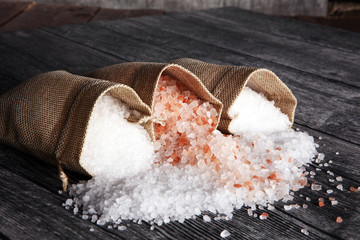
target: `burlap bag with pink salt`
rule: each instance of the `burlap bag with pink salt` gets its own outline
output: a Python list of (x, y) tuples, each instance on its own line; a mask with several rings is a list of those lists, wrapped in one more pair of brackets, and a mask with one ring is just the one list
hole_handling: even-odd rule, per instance
[[(102, 68), (95, 70), (87, 74), (88, 77), (102, 79), (127, 85), (133, 89), (138, 94), (142, 101), (148, 105), (152, 110), (154, 105), (154, 97), (158, 81), (159, 81), (162, 74), (167, 74), (172, 76), (181, 82), (190, 90), (191, 90), (197, 94), (199, 98), (213, 104), (216, 110), (221, 114), (223, 106), (222, 103), (211, 94), (197, 76), (190, 71), (176, 64), (145, 62), (130, 62), (126, 63), (118, 64)], [(154, 132), (153, 125), (151, 125), (151, 137), (154, 137)], [(219, 114), (218, 121), (220, 116)]]
[(297, 103), (296, 99), (289, 88), (271, 71), (267, 69), (247, 67), (241, 66), (221, 65), (212, 64), (197, 60), (186, 58), (182, 58), (171, 61), (171, 62), (182, 66), (195, 74), (212, 94), (223, 103), (224, 108), (222, 112), (221, 118), (218, 129), (225, 133), (229, 133), (228, 129), (229, 125), (232, 120), (228, 113), (229, 109), (244, 87), (247, 86), (259, 93), (263, 93), (266, 98), (270, 101), (274, 101), (276, 107), (280, 109), (282, 113), (287, 115), (291, 123), (293, 123), (295, 110)]
[[(131, 88), (125, 85), (107, 81), (74, 75), (64, 71), (54, 71), (35, 76), (0, 96), (0, 144), (6, 144), (26, 153), (34, 156), (48, 163), (56, 165), (59, 169), (60, 177), (63, 182), (63, 188), (66, 189), (67, 183), (67, 178), (63, 170), (65, 168), (80, 173), (89, 175), (87, 171), (79, 163), (79, 158), (81, 154), (88, 122), (95, 103), (99, 97), (108, 92), (114, 97), (129, 105), (133, 109), (141, 113), (138, 117), (130, 115), (130, 121), (139, 122), (144, 118), (148, 119), (151, 115), (150, 109)], [(150, 132), (150, 124), (146, 122), (142, 124)]]

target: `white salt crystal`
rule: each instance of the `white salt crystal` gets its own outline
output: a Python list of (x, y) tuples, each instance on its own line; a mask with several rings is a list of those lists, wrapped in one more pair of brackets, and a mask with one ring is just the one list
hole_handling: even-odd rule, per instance
[(331, 202), (332, 206), (339, 204), (338, 203), (338, 201), (336, 200), (332, 200)]
[(307, 210), (308, 206), (307, 204), (303, 204), (302, 206), (305, 210), (306, 208)]
[(329, 189), (327, 191), (328, 194), (332, 194), (333, 192), (333, 190)]
[(324, 163), (324, 166), (327, 167), (330, 165), (328, 163)]
[(339, 155), (339, 152), (334, 153), (337, 155)]
[(290, 205), (284, 205), (284, 209), (287, 210), (287, 211), (292, 209), (292, 206)]
[(211, 222), (211, 218), (207, 215), (204, 215), (203, 218), (204, 221), (207, 222)]
[(291, 124), (287, 116), (280, 111), (280, 109), (275, 107), (273, 102), (268, 101), (265, 96), (254, 91), (248, 87), (244, 87), (241, 93), (235, 100), (230, 108), (228, 112), (230, 116), (233, 120), (230, 122), (229, 129), (230, 133), (239, 134), (249, 132), (276, 132), (285, 131), (289, 128)]
[(58, 194), (62, 194), (62, 191), (60, 190), (58, 190)]
[(341, 176), (337, 176), (336, 179), (336, 181), (343, 181), (343, 178)]
[(309, 235), (309, 233), (307, 229), (301, 229), (301, 232), (305, 235)]
[(330, 183), (331, 182), (335, 182), (335, 180), (333, 179), (328, 179)]
[(343, 186), (344, 185), (341, 184), (337, 185), (337, 189), (341, 190), (342, 192), (343, 188)]
[(306, 201), (311, 201), (311, 198), (307, 197), (306, 196)]
[(90, 232), (94, 232), (94, 228), (91, 227), (89, 230)]
[(72, 206), (73, 202), (73, 200), (71, 199), (67, 199), (65, 203), (67, 206)]
[(150, 228), (151, 231), (153, 231), (155, 227), (154, 226), (153, 224)]
[(229, 231), (225, 229), (226, 230), (223, 230), (220, 234), (221, 237), (224, 238), (229, 237), (231, 235)]
[(324, 139), (320, 136), (317, 138), (320, 140)]
[(249, 216), (252, 216), (253, 214), (253, 212), (251, 208), (247, 209), (247, 212)]
[(127, 227), (122, 225), (123, 226), (118, 226), (118, 230), (122, 231), (126, 230)]

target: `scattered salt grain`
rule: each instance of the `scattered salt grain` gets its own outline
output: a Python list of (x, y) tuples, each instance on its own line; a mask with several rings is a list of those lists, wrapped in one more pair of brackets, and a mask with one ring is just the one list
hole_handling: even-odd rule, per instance
[(309, 235), (309, 233), (307, 229), (301, 229), (301, 233), (303, 233), (305, 235)]
[(334, 173), (329, 170), (327, 171), (328, 175), (333, 176), (334, 176)]
[(339, 155), (339, 152), (334, 153), (337, 155)]
[(58, 194), (61, 194), (64, 193), (60, 190), (58, 190)]
[(339, 215), (336, 219), (336, 223), (341, 223), (343, 221), (341, 217)]
[(73, 202), (73, 200), (71, 199), (67, 199), (65, 202), (66, 205), (68, 206), (72, 206)]
[(207, 222), (211, 222), (211, 218), (207, 215), (204, 215), (203, 218), (204, 221)]
[(327, 167), (330, 165), (328, 163), (324, 163), (324, 166)]
[(120, 226), (118, 226), (118, 230), (122, 231), (126, 230), (127, 227), (122, 225)]
[(328, 194), (332, 194), (333, 192), (333, 190), (329, 189), (327, 191)]
[(224, 238), (229, 237), (231, 235), (229, 231), (225, 229), (226, 230), (223, 230), (220, 234), (221, 237)]
[(333, 179), (328, 179), (330, 183), (331, 181), (332, 183), (336, 181)]
[(343, 181), (343, 178), (341, 176), (337, 176), (336, 179), (336, 181)]
[(340, 184), (339, 185), (338, 184), (336, 188), (342, 191), (343, 191), (343, 186), (344, 185)]
[(305, 210), (306, 208), (307, 210), (308, 206), (307, 204), (303, 204), (302, 206)]
[(311, 190), (318, 191), (322, 189), (322, 185), (313, 183), (311, 185)]
[(324, 139), (320, 136), (317, 138), (320, 140)]
[(94, 228), (91, 227), (89, 230), (90, 232), (94, 232)]
[(153, 231), (155, 227), (154, 226), (153, 224), (150, 228), (151, 231)]
[(287, 211), (292, 209), (292, 205), (284, 205), (284, 209), (287, 210)]
[(336, 200), (332, 200), (331, 202), (332, 206), (339, 204), (338, 203), (338, 201)]
[(311, 198), (307, 197), (306, 196), (306, 201), (311, 201)]

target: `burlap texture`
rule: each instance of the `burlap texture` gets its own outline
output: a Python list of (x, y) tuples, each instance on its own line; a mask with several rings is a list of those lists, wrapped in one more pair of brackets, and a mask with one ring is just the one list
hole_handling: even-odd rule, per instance
[(228, 129), (229, 125), (232, 120), (228, 113), (229, 108), (231, 107), (235, 99), (238, 97), (245, 85), (251, 88), (257, 92), (262, 92), (269, 101), (274, 101), (276, 107), (280, 108), (281, 112), (287, 115), (292, 124), (294, 120), (295, 109), (297, 104), (297, 100), (288, 87), (271, 71), (267, 69), (259, 69), (250, 67), (212, 64), (188, 58), (174, 59), (170, 62), (182, 66), (195, 74), (203, 83), (212, 94), (223, 103), (224, 108), (222, 112), (221, 118), (218, 129), (225, 133), (229, 133)]
[[(150, 108), (144, 103), (132, 89), (125, 85), (119, 84), (112, 82), (80, 76), (73, 75), (64, 71), (55, 71), (36, 76), (22, 83), (13, 89), (0, 96), (0, 143), (5, 144), (32, 155), (44, 161), (58, 166), (62, 173), (62, 167), (84, 174), (89, 174), (79, 163), (79, 159), (83, 145), (89, 119), (95, 104), (98, 98), (107, 92), (110, 92), (112, 96), (126, 103), (132, 108), (138, 110), (143, 116), (136, 118), (132, 117), (133, 121), (140, 121), (151, 116)], [(149, 123), (143, 123), (150, 133)]]
[[(220, 114), (222, 111), (223, 104), (211, 94), (197, 76), (188, 70), (176, 64), (162, 63), (138, 62), (133, 62), (129, 63), (124, 63), (101, 68), (93, 71), (87, 74), (88, 77), (107, 80), (113, 82), (125, 84), (133, 88), (145, 104), (146, 103), (152, 110), (154, 105), (154, 96), (158, 81), (159, 81), (161, 74), (166, 73), (176, 78), (197, 94), (200, 98), (213, 104)], [(153, 138), (154, 134), (151, 135)]]

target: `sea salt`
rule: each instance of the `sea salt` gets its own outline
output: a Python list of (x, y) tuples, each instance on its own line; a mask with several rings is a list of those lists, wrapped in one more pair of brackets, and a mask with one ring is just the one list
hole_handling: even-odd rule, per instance
[(344, 185), (340, 184), (339, 185), (338, 184), (336, 188), (342, 191), (343, 190), (343, 186)]
[(333, 190), (329, 189), (327, 191), (328, 194), (332, 194), (333, 192)]
[(230, 123), (229, 128), (229, 132), (236, 134), (241, 134), (249, 132), (275, 132), (286, 131), (291, 125), (291, 124), (287, 116), (281, 113), (280, 109), (275, 107), (273, 102), (268, 101), (264, 95), (256, 92), (249, 87), (245, 86), (241, 93), (235, 100), (228, 112), (230, 117), (233, 119)]
[(225, 229), (226, 230), (223, 230), (220, 234), (221, 237), (224, 238), (229, 237), (231, 235), (229, 231)]
[(207, 222), (211, 222), (211, 218), (207, 215), (204, 215), (203, 218), (204, 221)]
[(336, 179), (336, 181), (343, 181), (343, 178), (341, 176), (337, 176)]
[(309, 235), (309, 233), (307, 229), (301, 229), (301, 232), (305, 235)]
[(94, 106), (89, 122), (80, 159), (80, 165), (83, 167), (93, 176), (105, 175), (110, 178), (128, 177), (149, 169), (154, 160), (154, 147), (146, 130), (141, 125), (128, 122), (127, 119), (133, 111), (124, 103), (113, 97), (109, 92), (98, 99)]
[[(118, 133), (124, 134), (117, 140), (110, 136), (116, 143), (117, 150), (108, 150), (110, 142), (97, 133), (88, 132), (86, 136), (91, 136), (98, 139), (86, 149), (82, 163), (90, 169), (93, 163), (94, 172), (100, 165), (100, 169), (92, 179), (70, 186), (70, 194), (73, 198), (72, 205), (78, 207), (88, 213), (88, 217), (99, 225), (111, 222), (119, 223), (124, 220), (131, 220), (137, 223), (146, 222), (159, 225), (173, 221), (183, 222), (187, 219), (192, 219), (206, 211), (221, 215), (213, 220), (223, 219), (227, 220), (232, 218), (234, 209), (238, 209), (243, 206), (250, 207), (249, 215), (259, 216), (251, 212), (258, 206), (266, 206), (271, 203), (281, 200), (285, 201), (292, 200), (291, 192), (304, 187), (307, 183), (304, 165), (309, 164), (317, 153), (313, 138), (306, 133), (288, 129), (287, 121), (280, 129), (268, 125), (268, 132), (256, 129), (238, 136), (224, 135), (216, 129), (218, 112), (211, 104), (200, 99), (183, 85), (167, 75), (159, 82), (155, 97), (153, 117), (156, 141), (152, 144), (147, 133), (143, 127), (126, 121), (131, 112), (124, 104), (108, 96), (98, 102), (100, 107), (94, 109), (95, 114), (99, 110), (99, 118), (92, 116), (97, 125), (110, 124), (101, 118), (106, 118), (100, 112), (113, 110), (105, 115), (111, 118), (111, 128), (115, 133), (114, 120), (120, 129)], [(293, 205), (285, 205), (284, 208), (290, 210)], [(127, 226), (119, 226), (118, 230), (125, 230)], [(129, 142), (121, 143), (129, 138)], [(204, 222), (208, 219), (204, 214)]]
[(311, 185), (311, 190), (318, 191), (322, 189), (322, 185), (313, 183)]

